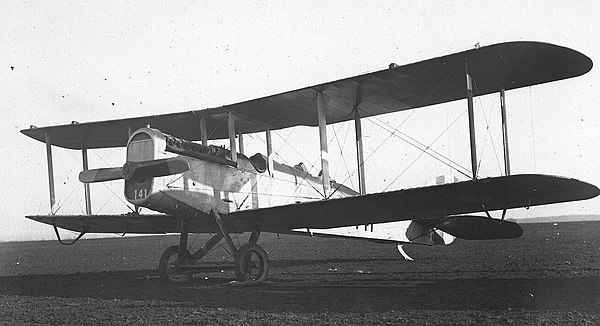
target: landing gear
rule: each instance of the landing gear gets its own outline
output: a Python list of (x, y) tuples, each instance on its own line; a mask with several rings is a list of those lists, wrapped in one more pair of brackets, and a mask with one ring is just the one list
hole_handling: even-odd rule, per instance
[(235, 255), (234, 264), (236, 278), (241, 281), (260, 282), (264, 281), (268, 275), (269, 267), (267, 255), (263, 248), (253, 243), (248, 243), (239, 248)]
[(179, 246), (171, 246), (164, 251), (160, 258), (159, 263), (159, 270), (161, 278), (173, 283), (184, 283), (190, 281), (192, 276), (192, 271), (186, 271), (181, 269), (181, 264), (178, 262), (179, 258)]
[(226, 223), (217, 212), (213, 211), (213, 215), (221, 231), (207, 241), (205, 245), (192, 254), (187, 251), (187, 243), (188, 233), (186, 223), (182, 222), (180, 241), (180, 245), (170, 247), (165, 250), (160, 258), (159, 265), (159, 272), (161, 277), (169, 282), (176, 283), (187, 282), (191, 280), (193, 273), (203, 271), (212, 270), (210, 266), (203, 266), (196, 263), (209, 252), (213, 247), (219, 243), (221, 239), (225, 240), (230, 249), (234, 262), (234, 266), (219, 266), (217, 270), (234, 270), (237, 280), (246, 282), (255, 283), (262, 282), (267, 278), (269, 270), (269, 264), (267, 254), (263, 248), (256, 244), (260, 235), (260, 231), (253, 231), (250, 237), (249, 242), (238, 249), (233, 242), (226, 228)]

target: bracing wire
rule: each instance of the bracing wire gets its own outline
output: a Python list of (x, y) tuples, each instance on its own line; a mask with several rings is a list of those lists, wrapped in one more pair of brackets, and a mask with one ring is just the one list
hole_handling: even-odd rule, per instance
[[(355, 175), (358, 171), (358, 169), (365, 165), (370, 159), (390, 138), (394, 136), (391, 132), (385, 139), (381, 141), (369, 155), (368, 154), (366, 158), (364, 158), (363, 163), (361, 166), (357, 166), (341, 183), (345, 183), (348, 179)], [(415, 111), (412, 111), (399, 125), (397, 128), (400, 128), (405, 123), (414, 115)]]
[[(109, 192), (123, 204), (127, 207), (129, 208), (128, 204), (110, 188), (107, 184), (103, 182), (102, 184)], [(94, 152), (94, 153), (104, 164), (108, 165), (110, 164), (103, 159), (98, 153)], [(106, 204), (105, 205), (101, 207), (103, 208)]]
[[(495, 144), (492, 137), (490, 129), (490, 122), (489, 122), (480, 99), (479, 100), (480, 106), (486, 125), (486, 135), (484, 139), (484, 142), (481, 149), (479, 160), (477, 167), (477, 173), (479, 174), (482, 161), (483, 161), (483, 154), (484, 154), (488, 138), (489, 137), (493, 152), (495, 156), (497, 164), (498, 164), (499, 171), (502, 171)], [(491, 111), (492, 111), (494, 107), (492, 106), (489, 113), (487, 114), (491, 115)]]
[[(414, 110), (397, 126), (399, 127), (393, 128), (395, 130), (389, 134), (363, 161), (363, 166), (383, 145), (385, 143), (393, 136), (398, 132), (401, 127), (414, 115), (416, 111)], [(427, 99), (431, 96), (443, 85), (449, 80), (453, 73), (447, 74), (445, 79), (441, 80), (435, 88), (431, 90), (428, 96), (423, 99), (422, 103), (425, 103)], [(363, 168), (360, 166), (354, 170), (352, 174), (347, 177), (342, 183), (343, 183), (351, 177), (356, 173), (357, 173), (359, 168)], [(463, 171), (457, 170), (459, 173), (465, 174)], [(451, 166), (450, 166), (452, 169), (457, 169)], [(457, 164), (457, 166), (462, 167)], [(458, 120), (457, 119), (453, 124)]]
[[(489, 135), (490, 140), (499, 170), (501, 173), (502, 168), (499, 160), (497, 150), (492, 136), (490, 130), (490, 124), (487, 116), (483, 107), (483, 104), (480, 97), (478, 97), (478, 102), (486, 124), (486, 136), (484, 139), (484, 143), (481, 150), (481, 154), (479, 160), (477, 168), (477, 173), (479, 173), (481, 164), (483, 159), (483, 155), (487, 141)], [(473, 78), (473, 83), (476, 91), (478, 94), (478, 86), (475, 80)], [(492, 111), (495, 107), (493, 104), (490, 109), (488, 115), (492, 116), (491, 115)]]
[(209, 135), (208, 133), (208, 136), (209, 140), (216, 131), (221, 126), (225, 120), (225, 117), (224, 119), (218, 120), (218, 124), (217, 125), (210, 133)]
[(392, 135), (404, 141), (408, 144), (414, 147), (433, 158), (455, 170), (463, 175), (468, 176), (468, 170), (456, 162), (447, 157), (440, 153), (432, 149), (431, 146), (455, 124), (466, 112), (464, 112), (456, 118), (430, 145), (426, 145), (410, 136), (402, 132), (397, 128), (391, 131), (387, 128), (393, 128), (384, 122), (378, 119), (374, 119), (373, 123), (382, 129), (389, 132)]
[[(278, 136), (282, 140), (299, 155), (310, 164), (311, 164), (311, 168), (314, 168), (316, 163), (318, 159), (311, 163), (311, 161), (309, 160), (293, 146), (287, 141), (285, 137), (281, 137), (277, 132), (278, 131), (273, 131), (274, 134)], [(283, 162), (285, 164), (289, 166), (291, 166), (291, 164), (283, 157), (276, 151), (273, 151), (273, 154), (277, 155)], [(298, 183), (298, 186), (304, 182), (309, 175), (310, 174), (306, 174), (301, 180), (302, 181)], [(309, 182), (308, 184), (318, 193), (321, 193), (316, 187)], [(265, 141), (260, 138), (259, 138), (262, 142), (266, 144), (266, 141)], [(324, 199), (324, 195), (323, 193), (323, 197)]]
[(55, 204), (56, 209), (52, 213), (52, 214), (56, 214), (66, 203), (76, 190), (76, 187), (72, 187), (72, 188), (69, 194), (60, 201)]
[[(58, 212), (64, 205), (74, 193), (77, 188), (76, 186), (73, 186), (71, 190), (67, 196), (61, 201), (63, 203), (57, 203), (56, 207), (58, 207), (54, 213)], [(119, 196), (106, 184), (102, 183), (105, 188), (116, 198), (123, 204), (128, 207), (127, 203)], [(80, 159), (73, 155), (72, 151), (68, 151), (69, 155), (78, 163), (82, 163)], [(95, 152), (89, 151), (95, 154), (104, 164), (109, 165), (109, 163), (103, 158)], [(102, 210), (107, 204), (110, 199), (110, 197), (106, 202), (97, 209), (98, 212)]]
[[(419, 148), (413, 144), (408, 143), (416, 147), (422, 151), (408, 166), (403, 169), (399, 175), (392, 180), (389, 184), (383, 191), (385, 191), (388, 189), (417, 161), (422, 155), (427, 154), (454, 169), (458, 172), (468, 177), (470, 176), (466, 173), (452, 166), (445, 162), (441, 159), (433, 155), (427, 151), (434, 144), (466, 113), (464, 112), (456, 118), (450, 126), (449, 126), (439, 135), (424, 149)], [(457, 166), (462, 168), (467, 171), (465, 168), (455, 163)], [(436, 153), (444, 158), (444, 156), (436, 152)], [(398, 137), (401, 139), (403, 138)]]
[[(344, 165), (348, 176), (350, 173), (345, 157), (343, 154), (343, 146), (345, 146), (347, 138), (349, 131), (350, 128), (346, 128), (346, 133), (344, 137), (343, 144), (340, 144), (338, 136), (334, 126), (332, 128), (334, 132), (334, 134), (340, 153), (341, 161)], [(354, 188), (354, 186), (352, 178), (349, 179), (349, 180), (351, 184), (351, 187)], [(340, 163), (340, 160), (338, 160), (338, 164), (335, 169), (336, 171)], [(341, 126), (340, 124), (340, 128), (341, 130)]]

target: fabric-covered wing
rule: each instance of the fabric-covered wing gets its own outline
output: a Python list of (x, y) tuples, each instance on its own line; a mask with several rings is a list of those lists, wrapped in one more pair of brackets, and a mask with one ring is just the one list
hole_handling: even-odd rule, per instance
[[(213, 218), (209, 216), (176, 216), (153, 214), (155, 215), (47, 215), (27, 216), (28, 219), (73, 231), (91, 233), (116, 233), (139, 234), (153, 234), (176, 233), (181, 232), (181, 222), (185, 219), (189, 232), (198, 233), (217, 233), (219, 229)], [(244, 229), (241, 230), (232, 225), (230, 232), (235, 233), (249, 231)]]
[(600, 191), (596, 186), (574, 179), (543, 175), (512, 175), (440, 185), (352, 197), (320, 201), (232, 213), (232, 216), (247, 223), (252, 223), (266, 231), (272, 231), (302, 228), (326, 228), (387, 222), (403, 220), (440, 219), (455, 215), (540, 205), (587, 199), (598, 196)]
[[(449, 216), (479, 212), (540, 205), (593, 198), (600, 194), (600, 190), (593, 185), (574, 179), (543, 175), (514, 175), (484, 179), (352, 197), (311, 202), (276, 207), (234, 212), (224, 216), (229, 221), (228, 230), (233, 233), (252, 231), (257, 228), (264, 231), (287, 233), (292, 229), (307, 228), (327, 228), (378, 223), (405, 220), (441, 220)], [(189, 233), (216, 233), (219, 229), (213, 217), (195, 209), (195, 213), (184, 213), (180, 216), (162, 215), (82, 215), (64, 216), (54, 215), (26, 216), (33, 220), (73, 231), (92, 233), (130, 233), (145, 234), (176, 233), (181, 231), (181, 222), (185, 219)], [(190, 206), (181, 212), (194, 211)]]
[(510, 42), (483, 47), (402, 66), (394, 66), (388, 69), (244, 102), (211, 109), (117, 120), (25, 129), (21, 132), (44, 143), (47, 132), (53, 145), (70, 149), (121, 147), (126, 146), (130, 130), (135, 130), (148, 124), (171, 135), (192, 141), (200, 139), (200, 118), (205, 117), (209, 139), (222, 139), (228, 137), (227, 116), (230, 111), (235, 118), (235, 128), (238, 133), (248, 133), (285, 128), (299, 125), (318, 126), (316, 108), (316, 93), (322, 91), (325, 101), (327, 120), (329, 124), (353, 119), (356, 106), (361, 117), (366, 117), (427, 106), (466, 98), (465, 61), (474, 80), (474, 96), (549, 82), (581, 75), (592, 69), (592, 61), (584, 55), (574, 50), (550, 44), (534, 42)]

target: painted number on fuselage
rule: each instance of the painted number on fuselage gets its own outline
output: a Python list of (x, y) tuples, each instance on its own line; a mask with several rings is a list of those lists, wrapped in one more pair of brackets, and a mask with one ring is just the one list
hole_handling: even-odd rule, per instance
[(148, 195), (148, 189), (144, 188), (140, 189), (134, 189), (134, 199), (138, 199), (140, 200), (146, 198)]

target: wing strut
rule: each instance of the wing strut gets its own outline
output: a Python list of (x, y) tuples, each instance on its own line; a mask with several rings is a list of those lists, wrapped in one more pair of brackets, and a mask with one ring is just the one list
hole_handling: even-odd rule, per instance
[(355, 133), (356, 139), (357, 161), (358, 167), (359, 189), (359, 193), (362, 195), (366, 194), (365, 175), (364, 163), (363, 148), (362, 136), (361, 119), (360, 114), (358, 110), (358, 106), (362, 100), (361, 96), (362, 97), (360, 85), (355, 87), (354, 94), (354, 113)]
[(54, 175), (53, 170), (52, 149), (52, 145), (50, 136), (47, 131), (45, 134), (46, 151), (47, 155), (48, 174), (49, 186), (50, 206), (51, 214), (53, 214), (53, 210), (55, 203), (55, 194)]
[[(86, 210), (86, 214), (88, 215), (92, 215), (91, 200), (90, 184), (88, 183), (84, 183), (84, 191)], [(82, 149), (82, 153), (83, 169), (85, 171), (89, 169), (87, 150), (85, 146), (85, 141)]]
[(271, 129), (267, 128), (265, 132), (265, 139), (267, 150), (267, 168), (268, 172), (272, 177), (273, 175), (274, 167), (273, 163), (272, 146)]
[(239, 149), (239, 153), (244, 154), (244, 148), (243, 133), (239, 133), (238, 136)]
[(471, 159), (473, 176), (473, 180), (477, 179), (477, 166), (476, 143), (475, 132), (474, 119), (473, 100), (472, 79), (469, 73), (467, 60), (465, 59), (466, 88), (468, 109), (469, 127), (470, 141)]
[(204, 146), (208, 146), (208, 141), (207, 143), (208, 138), (207, 134), (207, 128), (206, 119), (203, 115), (200, 119), (200, 130), (201, 136), (200, 134), (202, 145)]
[(236, 140), (235, 123), (233, 115), (230, 111), (228, 114), (228, 131), (230, 143), (230, 147), (231, 159), (233, 162), (237, 162), (237, 155)]
[(319, 129), (320, 143), (321, 156), (322, 172), (322, 179), (324, 194), (324, 198), (328, 198), (329, 194), (330, 186), (328, 149), (326, 125), (327, 125), (326, 116), (326, 109), (322, 91), (317, 91), (317, 109)]
[(75, 239), (70, 242), (66, 242), (61, 238), (56, 225), (54, 219), (52, 219), (52, 225), (54, 229), (55, 233), (60, 244), (65, 245), (72, 245), (75, 243), (86, 234), (86, 231), (85, 230), (81, 232), (80, 233)]
[(508, 136), (506, 116), (505, 90), (501, 88), (500, 92), (501, 112), (502, 121), (503, 143), (504, 156), (505, 170), (505, 175), (510, 175), (510, 164), (509, 155), (508, 140)]

